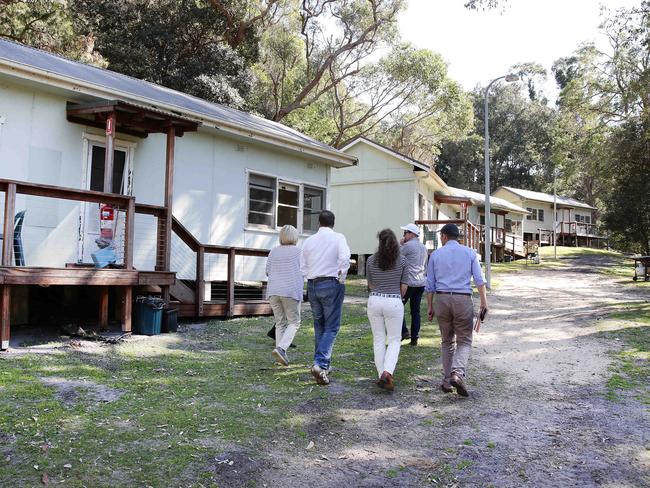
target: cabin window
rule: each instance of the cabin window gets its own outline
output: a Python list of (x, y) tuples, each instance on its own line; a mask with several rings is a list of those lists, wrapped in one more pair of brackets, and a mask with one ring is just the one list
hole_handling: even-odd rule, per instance
[(484, 215), (480, 215), (480, 225), (485, 225), (485, 215), (483, 214)]
[(584, 215), (576, 214), (575, 217), (576, 222), (581, 223), (585, 223), (590, 224), (591, 222), (591, 216), (589, 215)]
[(305, 186), (303, 193), (303, 232), (316, 232), (318, 229), (318, 216), (321, 211), (324, 210), (324, 190)]
[(513, 229), (513, 223), (511, 219), (505, 219), (505, 223), (504, 224), (505, 230), (507, 233), (511, 233), (513, 232), (512, 227)]
[(530, 208), (526, 208), (526, 210), (531, 213), (525, 217), (527, 220), (540, 221), (544, 221), (544, 209)]
[(298, 228), (299, 198), (299, 188), (298, 186), (280, 182), (278, 185), (278, 203), (277, 226), (281, 227), (285, 225), (291, 225)]
[(273, 178), (251, 174), (249, 180), (249, 203), (248, 224), (262, 225), (270, 227), (274, 227), (274, 209), (276, 180)]
[[(90, 188), (90, 190), (95, 191), (104, 192), (104, 179), (105, 157), (106, 152), (103, 146), (93, 145), (91, 149)], [(124, 188), (125, 179), (126, 151), (115, 150), (114, 155), (112, 185), (111, 193), (120, 194), (125, 193)]]
[(301, 233), (309, 233), (318, 231), (318, 217), (321, 211), (325, 209), (325, 189), (283, 181), (273, 177), (249, 173), (249, 202), (247, 224), (254, 226), (260, 226), (274, 229), (287, 225), (295, 226)]

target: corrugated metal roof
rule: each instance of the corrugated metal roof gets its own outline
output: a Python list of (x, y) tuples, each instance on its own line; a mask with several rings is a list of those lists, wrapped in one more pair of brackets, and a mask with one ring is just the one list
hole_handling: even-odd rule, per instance
[[(493, 208), (524, 214), (529, 214), (530, 212), (523, 208), (504, 199), (490, 195), (490, 203), (492, 208)], [(449, 188), (455, 196), (468, 198), (479, 204), (485, 204), (485, 195), (483, 194), (467, 190), (451, 187)]]
[[(503, 188), (527, 200), (533, 200), (548, 203), (553, 203), (554, 199), (554, 195), (533, 191), (503, 186)], [(591, 209), (595, 209), (595, 208), (583, 202), (567, 197), (557, 195), (557, 204)]]
[(121, 98), (120, 94), (131, 95), (135, 100), (125, 100), (141, 102), (145, 100), (155, 106), (158, 104), (176, 108), (180, 113), (191, 116), (199, 114), (216, 122), (222, 122), (265, 133), (284, 140), (334, 154), (348, 160), (350, 156), (280, 123), (275, 122), (247, 113), (203, 100), (196, 97), (145, 81), (104, 69), (88, 65), (40, 50), (9, 41), (0, 39), (0, 64), (5, 64), (3, 60), (35, 69), (42, 72), (54, 74), (66, 78), (79, 84), (94, 87), (100, 87), (116, 94), (115, 98)]

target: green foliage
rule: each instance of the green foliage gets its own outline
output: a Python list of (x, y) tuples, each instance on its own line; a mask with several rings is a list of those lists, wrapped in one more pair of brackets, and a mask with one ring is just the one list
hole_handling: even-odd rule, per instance
[(618, 248), (650, 255), (650, 128), (639, 121), (631, 121), (615, 129), (612, 135), (612, 146), (611, 161), (616, 169), (612, 174), (612, 182), (611, 189), (606, 198), (607, 210), (604, 216), (604, 220), (607, 227), (611, 232), (611, 236)]
[(94, 50), (94, 38), (90, 35), (86, 36), (76, 34), (71, 16), (65, 1), (58, 0), (2, 0), (0, 4), (0, 37), (26, 44), (42, 49), (67, 56), (87, 63), (104, 66), (105, 62)]
[[(253, 87), (254, 80), (251, 72), (247, 68), (254, 59), (256, 38), (249, 39), (249, 46), (243, 45), (239, 51), (235, 50), (222, 40), (221, 34), (225, 27), (225, 20), (206, 2), (198, 0), (164, 0), (153, 2), (146, 0), (124, 0), (118, 1), (98, 0), (72, 0), (71, 7), (74, 13), (77, 30), (95, 36), (97, 50), (110, 64), (112, 70), (198, 96), (205, 99), (239, 108), (246, 108), (246, 99)], [(244, 54), (254, 57), (248, 60)]]
[[(556, 124), (556, 112), (547, 106), (544, 99), (533, 99), (523, 94), (521, 86), (517, 84), (497, 84), (491, 90), (489, 101), (489, 112), (491, 187), (492, 191), (502, 185), (538, 190), (542, 190), (549, 178), (550, 168), (549, 163), (554, 141), (553, 137)], [(436, 170), (449, 184), (480, 192), (484, 187), (484, 89), (478, 88), (473, 93), (475, 133), (461, 140), (447, 140), (442, 143), (442, 150)]]

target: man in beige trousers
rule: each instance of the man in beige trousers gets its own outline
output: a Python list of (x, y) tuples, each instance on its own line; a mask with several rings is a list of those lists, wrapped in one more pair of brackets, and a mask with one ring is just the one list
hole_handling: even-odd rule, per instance
[[(429, 320), (432, 320), (435, 312), (441, 333), (442, 362), (444, 375), (440, 388), (447, 393), (453, 392), (454, 387), (460, 396), (469, 396), (465, 383), (466, 368), (471, 351), (473, 327), (473, 308), (471, 282), (472, 277), (479, 292), (480, 298), (481, 314), (484, 315), (488, 311), (485, 283), (477, 254), (474, 250), (458, 243), (459, 229), (455, 224), (445, 224), (440, 232), (443, 246), (432, 253), (428, 261), (426, 286)], [(433, 302), (434, 293), (436, 295), (435, 306)]]

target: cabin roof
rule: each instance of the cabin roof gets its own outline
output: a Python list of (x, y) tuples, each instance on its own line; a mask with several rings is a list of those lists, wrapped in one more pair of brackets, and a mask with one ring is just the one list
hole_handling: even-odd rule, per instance
[[(543, 202), (552, 204), (554, 201), (554, 196), (550, 194), (528, 190), (520, 189), (506, 186), (502, 186), (502, 188), (518, 196), (523, 199)], [(557, 204), (560, 205), (576, 207), (595, 210), (595, 207), (575, 199), (563, 196), (557, 195)]]
[[(529, 214), (530, 212), (523, 208), (504, 199), (490, 195), (490, 203), (492, 208), (520, 214)], [(485, 195), (480, 193), (462, 189), (451, 187), (449, 188), (455, 196), (467, 198), (471, 200), (474, 204), (481, 205), (485, 205)]]
[(105, 69), (89, 65), (41, 50), (10, 41), (0, 39), (0, 70), (15, 75), (29, 77), (41, 82), (63, 81), (72, 84), (77, 90), (81, 87), (105, 93), (107, 99), (117, 99), (149, 106), (156, 109), (168, 111), (202, 122), (213, 123), (217, 129), (233, 129), (237, 134), (252, 137), (257, 133), (285, 143), (292, 149), (304, 152), (306, 149), (338, 166), (347, 166), (355, 164), (355, 158), (282, 124), (248, 113), (204, 100), (172, 89)]

